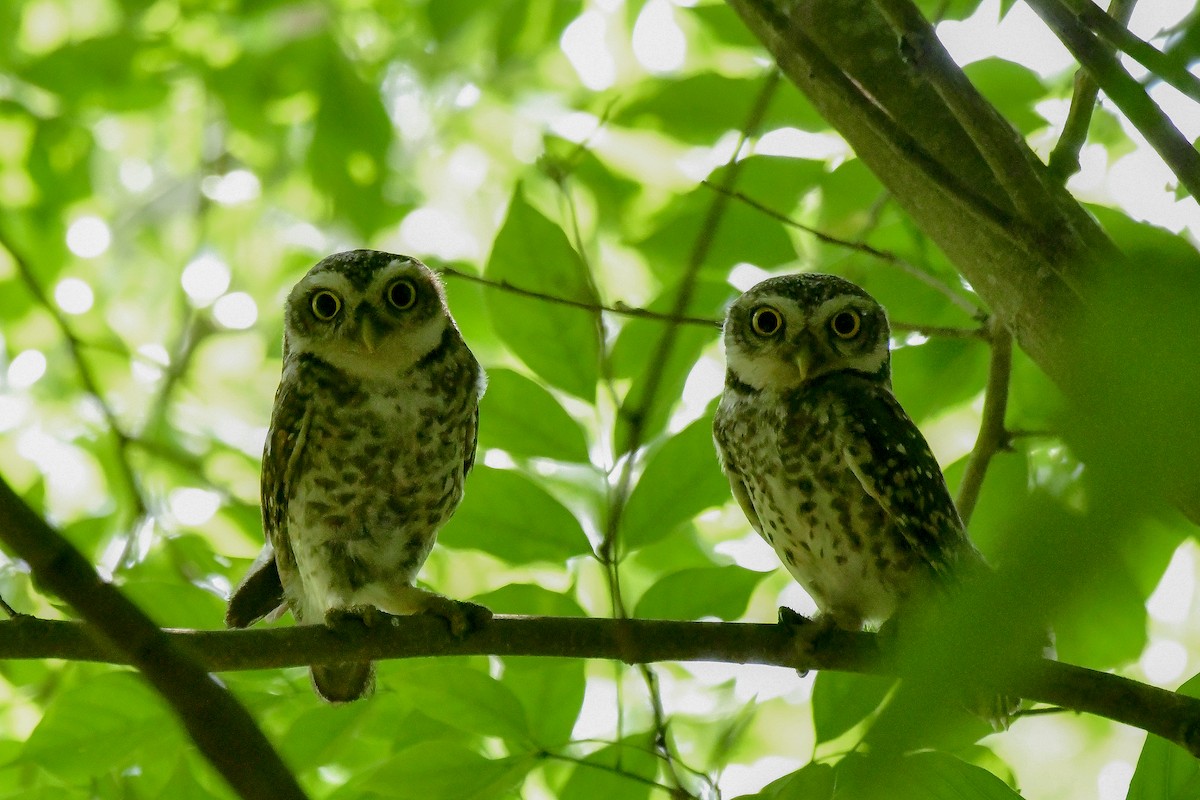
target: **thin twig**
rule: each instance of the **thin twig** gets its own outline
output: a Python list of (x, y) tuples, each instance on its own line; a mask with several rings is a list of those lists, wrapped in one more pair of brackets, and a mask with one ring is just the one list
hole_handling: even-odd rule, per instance
[(139, 520), (148, 515), (148, 505), (129, 458), (130, 437), (124, 432), (113, 410), (104, 397), (94, 373), (82, 353), (83, 344), (64, 315), (51, 300), (40, 283), (29, 261), (4, 231), (0, 228), (0, 246), (8, 252), (14, 263), (18, 274), (35, 301), (47, 312), (64, 338), (69, 355), (84, 389), (95, 401), (114, 441), (116, 453), (115, 464), (133, 506), (128, 528), (132, 531)]
[(1111, 5), (1107, 14), (1090, 0), (1065, 0), (1071, 9), (1087, 28), (1146, 68), (1155, 76), (1194, 100), (1200, 102), (1200, 80), (1187, 69), (1187, 65), (1173, 59), (1130, 32), (1127, 27), (1128, 18), (1122, 19), (1113, 13)]
[(494, 288), (523, 296), (593, 312), (607, 312), (629, 317), (656, 320), (674, 324), (683, 324), (713, 327), (720, 327), (720, 322), (712, 319), (661, 313), (628, 306), (618, 301), (615, 305), (609, 306), (585, 302), (549, 294), (516, 286), (507, 281), (498, 281), (460, 271), (447, 266), (439, 266), (436, 271), (441, 274)]
[(898, 321), (889, 321), (892, 332), (916, 333), (929, 338), (978, 339), (986, 341), (990, 335), (986, 326), (971, 328), (963, 328), (947, 326), (928, 325)]
[(0, 595), (0, 608), (11, 620), (23, 615), (17, 611)]
[(799, 222), (785, 214), (769, 207), (739, 191), (728, 190), (705, 179), (701, 184), (729, 196), (787, 226), (810, 234), (824, 243), (863, 253), (891, 265), (895, 266), (938, 291), (974, 318), (981, 320), (985, 313), (979, 305), (960, 295), (947, 285), (925, 271), (893, 252), (876, 248), (868, 244), (839, 238)]
[[(608, 516), (597, 556), (606, 569), (614, 617), (623, 618), (629, 616), (622, 597), (619, 567), (619, 531), (632, 486), (634, 471), (645, 435), (645, 425), (662, 383), (664, 371), (675, 345), (680, 323), (691, 301), (700, 269), (707, 256), (728, 204), (728, 197), (719, 193), (713, 198), (689, 254), (670, 315), (649, 362), (652, 366), (648, 373), (636, 408), (628, 408), (629, 397), (618, 412), (628, 423), (626, 441), (617, 443), (616, 455), (626, 455), (615, 485), (610, 489)], [(724, 188), (732, 188), (740, 174), (742, 167), (739, 156), (747, 140), (758, 128), (781, 80), (780, 72), (774, 69), (769, 72), (750, 110), (725, 170)], [(657, 676), (647, 665), (641, 665), (640, 670), (649, 690), (655, 725), (655, 747), (660, 750), (677, 785), (681, 785), (670, 748), (666, 717), (658, 688)]]
[[(196, 654), (184, 642), (163, 632), (116, 588), (102, 580), (89, 562), (63, 537), (34, 512), (0, 478), (0, 539), (19, 557), (27, 562), (39, 583), (69, 603), (88, 625), (79, 629), (87, 642), (109, 656), (134, 665), (152, 686), (168, 702), (201, 752), (241, 797), (301, 800), (306, 797), (291, 773), (246, 711), (195, 659)], [(33, 618), (26, 617), (2, 624), (20, 626), (35, 624)]]
[(1150, 144), (1194, 198), (1200, 199), (1200, 155), (1162, 110), (1150, 97), (1145, 88), (1126, 71), (1116, 56), (1087, 29), (1061, 0), (1025, 0), (1085, 69), (1091, 73), (1105, 93)]
[[(1086, 140), (1100, 88), (1087, 69), (1080, 68), (1075, 75), (1072, 99), (1066, 122), (1058, 141), (1050, 154), (1048, 165), (1052, 177), (1063, 185), (1080, 169), (1079, 154)], [(1112, 19), (1123, 27), (1127, 25), (1137, 0), (1111, 0), (1108, 12)]]
[(991, 357), (985, 391), (983, 411), (977, 440), (967, 462), (956, 502), (957, 507), (964, 524), (968, 523), (978, 500), (983, 481), (993, 455), (1005, 446), (1007, 438), (1004, 422), (1006, 414), (1012, 363), (1012, 335), (996, 316), (990, 322)]
[(1055, 220), (1052, 197), (1048, 194), (1027, 148), (1023, 147), (1011, 127), (977, 91), (941, 45), (932, 26), (910, 0), (873, 0), (874, 4), (900, 39), (904, 48), (913, 55), (910, 62), (921, 78), (931, 86), (989, 168), (992, 175), (1004, 190), (1008, 200), (1026, 223), (1037, 225)]
[(620, 768), (621, 767), (590, 761), (585, 758), (550, 752), (542, 752), (542, 758), (574, 764), (578, 767), (592, 768), (612, 773), (621, 777), (654, 788), (659, 789), (670, 795), (676, 794), (673, 787), (662, 784), (654, 780)]
[[(794, 670), (815, 669), (874, 674), (895, 674), (895, 668), (881, 659), (877, 634), (833, 630), (815, 625), (797, 627), (774, 624), (567, 617), (496, 617), (461, 638), (452, 635), (441, 620), (425, 615), (389, 618), (389, 624), (335, 632), (319, 625), (224, 631), (167, 630), (163, 635), (210, 672), (273, 669), (355, 660), (481, 655), (606, 659), (627, 663), (698, 662), (771, 665)], [(1152, 732), (1200, 757), (1200, 700), (1116, 675), (1040, 658), (1026, 659), (998, 689), (1035, 701), (1096, 715)], [(81, 623), (24, 618), (0, 623), (0, 659), (60, 659), (118, 664), (130, 664), (131, 654), (96, 641)]]

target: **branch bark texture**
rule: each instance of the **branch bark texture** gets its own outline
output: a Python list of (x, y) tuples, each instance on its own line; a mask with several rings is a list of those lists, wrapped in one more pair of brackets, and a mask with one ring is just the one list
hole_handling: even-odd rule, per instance
[[(612, 659), (631, 664), (702, 661), (767, 665), (800, 670), (818, 669), (894, 675), (897, 669), (880, 650), (876, 634), (823, 630), (819, 625), (795, 627), (771, 624), (667, 621), (663, 620), (498, 616), (459, 640), (449, 634), (443, 622), (430, 616), (390, 617), (391, 625), (332, 633), (321, 625), (226, 631), (176, 630), (162, 633), (172, 646), (192, 654), (199, 665), (212, 672), (294, 667), (356, 659), (371, 660), (443, 656), (486, 655)], [(1107, 673), (1042, 659), (1030, 659), (1000, 688), (1026, 698), (1112, 719), (1154, 733), (1200, 756), (1200, 700)], [(131, 654), (98, 644), (80, 623), (21, 618), (0, 624), (0, 659), (60, 659), (134, 664)]]
[[(134, 665), (171, 706), (203, 754), (242, 797), (299, 800), (305, 797), (294, 777), (246, 710), (199, 665), (190, 641), (166, 634), (114, 587), (101, 579), (89, 562), (24, 503), (4, 481), (0, 479), (0, 538), (14, 553), (26, 561), (41, 584), (71, 604), (86, 624), (70, 624), (76, 644), (100, 659)], [(45, 622), (20, 617), (8, 624), (12, 631), (44, 631)]]

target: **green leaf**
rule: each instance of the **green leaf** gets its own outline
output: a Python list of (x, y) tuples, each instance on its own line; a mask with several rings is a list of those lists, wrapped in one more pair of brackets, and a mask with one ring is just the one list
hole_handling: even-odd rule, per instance
[(277, 746), (287, 762), (302, 771), (316, 770), (318, 766), (329, 762), (332, 755), (354, 740), (355, 728), (370, 706), (365, 703), (347, 703), (343, 704), (323, 704), (310, 707), (298, 715), (288, 729), (286, 735), (279, 737)]
[(585, 463), (589, 461), (586, 438), (583, 430), (546, 389), (523, 375), (506, 369), (488, 370), (488, 388), (480, 404), (479, 438), (481, 447), (502, 449), (514, 455), (548, 458)]
[(971, 63), (962, 69), (978, 91), (1021, 133), (1027, 134), (1046, 125), (1046, 120), (1035, 111), (1035, 105), (1046, 97), (1046, 88), (1036, 74), (1026, 67), (1000, 58), (989, 58)]
[(477, 465), (468, 478), (464, 500), (450, 521), (439, 534), (440, 542), (451, 547), (479, 549), (516, 565), (539, 561), (562, 562), (571, 557), (588, 552), (591, 547), (576, 517), (553, 497), (519, 472)]
[[(631, 385), (622, 402), (614, 437), (620, 452), (627, 452), (632, 420), (640, 413), (642, 444), (652, 439), (665, 428), (682, 395), (688, 377), (704, 349), (712, 344), (720, 334), (716, 323), (734, 290), (724, 281), (702, 279), (696, 282), (687, 313), (693, 317), (714, 319), (714, 326), (683, 325), (676, 332), (672, 350), (666, 360), (659, 360), (658, 349), (665, 330), (664, 322), (634, 318), (623, 327), (613, 348), (611, 360), (614, 377), (632, 378)], [(647, 308), (656, 312), (668, 313), (672, 310), (679, 288), (673, 287), (658, 296)], [(648, 409), (644, 408), (647, 393), (653, 385), (655, 392)]]
[[(677, 140), (698, 145), (712, 144), (726, 132), (738, 130), (744, 125), (752, 105), (763, 85), (763, 77), (729, 77), (713, 72), (702, 72), (679, 79), (648, 82), (644, 93), (619, 109), (613, 118), (616, 124), (630, 127), (659, 130)], [(827, 125), (811, 104), (795, 87), (785, 83), (778, 88), (763, 122), (762, 129), (790, 126), (810, 130), (824, 130)], [(736, 21), (738, 27), (745, 31), (744, 25)]]
[(859, 723), (879, 707), (895, 684), (895, 679), (872, 675), (826, 671), (818, 672), (814, 684), (811, 704), (814, 726), (818, 743), (832, 741)]
[(926, 751), (898, 757), (852, 755), (842, 760), (836, 767), (838, 795), (864, 800), (970, 800), (1020, 800), (1020, 795), (993, 774), (982, 768), (941, 752)]
[(164, 101), (169, 84), (159, 76), (149, 75), (137, 65), (150, 63), (150, 59), (138, 58), (143, 54), (138, 42), (129, 33), (90, 39), (61, 48), (34, 62), (23, 70), (23, 78), (56, 94), (72, 105), (96, 105), (111, 111), (149, 108)]
[(91, 678), (54, 696), (42, 719), (30, 735), (18, 761), (36, 764), (64, 781), (77, 782), (121, 768), (143, 747), (168, 737), (179, 739), (177, 723), (165, 710), (157, 696), (133, 672), (116, 671)]
[(555, 592), (533, 584), (509, 584), (493, 591), (473, 597), (473, 601), (481, 604), (497, 613), (537, 616), (568, 616), (583, 617), (587, 614), (570, 595)]
[(679, 571), (666, 576), (655, 583), (643, 594), (636, 607), (634, 616), (644, 618), (680, 619), (688, 620), (711, 616), (727, 621), (739, 618), (745, 613), (751, 595), (758, 583), (770, 573), (754, 572), (738, 566), (729, 566), (692, 568)]
[(312, 49), (321, 54), (322, 66), (316, 73), (320, 95), (308, 156), (308, 165), (314, 184), (330, 198), (339, 217), (353, 224), (360, 234), (369, 234), (400, 215), (396, 206), (384, 201), (382, 187), (388, 171), (387, 152), (392, 136), (392, 126), (384, 109), (378, 86), (359, 77), (354, 65), (345, 58), (333, 40), (322, 37), (312, 42)]
[(630, 495), (622, 521), (623, 542), (630, 548), (640, 547), (667, 536), (678, 526), (706, 509), (724, 504), (731, 497), (729, 483), (722, 473), (714, 449), (711, 417), (704, 416), (667, 440), (651, 457)]
[(836, 783), (836, 775), (834, 767), (826, 763), (811, 762), (799, 770), (776, 780), (769, 784), (755, 795), (746, 795), (735, 800), (832, 800)]
[(653, 753), (653, 741), (650, 734), (640, 734), (629, 737), (599, 750), (586, 758), (577, 765), (558, 796), (559, 800), (610, 800), (615, 797), (624, 800), (641, 800), (649, 797), (650, 787), (649, 782), (653, 782), (657, 773), (657, 761)]
[[(478, 800), (504, 796), (520, 783), (532, 764), (529, 758), (487, 759), (475, 752), (459, 745), (446, 742), (423, 742), (406, 749), (384, 763), (363, 781), (355, 782), (359, 788), (365, 788), (385, 797), (402, 798), (406, 800)], [(345, 797), (362, 796), (347, 792)]]
[[(985, 382), (988, 369), (989, 349), (984, 342), (968, 339), (946, 338), (934, 338), (918, 346), (901, 347), (892, 352), (894, 393), (912, 419), (921, 421), (953, 405), (966, 401), (979, 393)], [(937, 391), (930, 391), (930, 387), (937, 387)]]
[(585, 662), (578, 659), (532, 658), (505, 658), (502, 682), (523, 704), (532, 737), (541, 749), (552, 750), (566, 744), (569, 740), (582, 708), (586, 686)]
[(684, 269), (700, 241), (705, 243), (700, 269), (708, 276), (723, 279), (736, 264), (747, 262), (769, 270), (795, 260), (797, 252), (788, 234), (776, 220), (745, 204), (731, 200), (726, 205), (714, 229), (709, 220), (709, 210), (718, 194), (713, 188), (701, 186), (673, 202), (658, 216), (650, 233), (637, 244), (656, 276), (665, 283), (675, 281)]
[(431, 718), (473, 734), (496, 736), (521, 747), (531, 744), (531, 734), (521, 702), (504, 684), (479, 670), (451, 663), (423, 662), (393, 672), (392, 691)]
[(149, 581), (131, 581), (122, 586), (122, 591), (159, 625), (164, 627), (201, 628), (219, 627), (224, 615), (224, 603), (212, 593), (186, 583), (171, 583), (159, 580)]
[[(536, 373), (553, 385), (590, 402), (594, 399), (599, 372), (600, 330), (596, 313), (496, 289), (485, 295), (496, 331), (510, 349)], [(599, 303), (585, 275), (586, 267), (561, 229), (527, 202), (519, 185), (510, 202), (507, 218), (496, 236), (486, 270), (487, 277), (524, 289), (594, 305)]]
[[(1179, 746), (1153, 734), (1148, 734), (1137, 763), (1129, 788), (1126, 800), (1192, 800), (1200, 795), (1200, 761)], [(1195, 698), (1200, 696), (1200, 675), (1195, 675), (1179, 688), (1179, 693)]]

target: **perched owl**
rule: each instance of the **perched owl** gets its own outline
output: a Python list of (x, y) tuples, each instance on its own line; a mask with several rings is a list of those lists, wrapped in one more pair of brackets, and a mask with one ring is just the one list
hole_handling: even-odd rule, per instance
[(736, 498), (755, 530), (770, 543), (793, 576), (813, 598), (824, 617), (840, 628), (853, 630), (888, 619), (909, 597), (983, 567), (982, 557), (967, 537), (939, 467), (925, 440), (891, 393), (889, 328), (884, 309), (859, 286), (832, 275), (802, 274), (771, 278), (754, 286), (730, 306), (724, 328), (727, 368), (726, 383), (713, 426), (720, 461)]
[[(380, 611), (392, 614), (434, 613), (447, 619), (455, 633), (462, 633), (479, 609), (413, 586), (440, 528), (456, 509), (475, 456), (479, 398), (486, 378), (451, 317), (439, 279), (415, 258), (364, 249), (331, 255), (314, 266), (292, 290), (286, 302), (282, 374), (263, 455), (261, 494), (266, 547), (230, 600), (226, 623), (241, 628), (287, 606), (298, 622), (335, 625), (349, 615), (371, 620)], [(351, 701), (371, 691), (373, 664), (352, 662), (311, 668), (316, 692), (331, 702)]]

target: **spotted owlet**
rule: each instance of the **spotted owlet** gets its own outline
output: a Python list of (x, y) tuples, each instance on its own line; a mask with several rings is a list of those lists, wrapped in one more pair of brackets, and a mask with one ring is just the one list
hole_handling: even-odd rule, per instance
[[(391, 614), (433, 613), (445, 618), (459, 634), (478, 610), (413, 585), (440, 529), (458, 506), (475, 455), (478, 403), (486, 378), (450, 315), (440, 281), (424, 264), (413, 258), (366, 250), (332, 254), (314, 266), (291, 291), (285, 307), (283, 370), (264, 449), (261, 488), (265, 549), (230, 600), (226, 624), (240, 628), (286, 606), (299, 622), (335, 625), (349, 615), (371, 620), (381, 611)], [(372, 690), (373, 664), (349, 662), (312, 667), (313, 684), (322, 698), (337, 702), (353, 700)]]
[(931, 449), (891, 392), (888, 320), (882, 307), (859, 286), (832, 275), (800, 274), (764, 280), (737, 299), (729, 309), (724, 328), (727, 368), (726, 383), (713, 426), (720, 461), (736, 498), (755, 530), (770, 543), (790, 572), (815, 601), (823, 616), (839, 628), (853, 630), (888, 619), (909, 597), (983, 566), (983, 558), (968, 539)]

